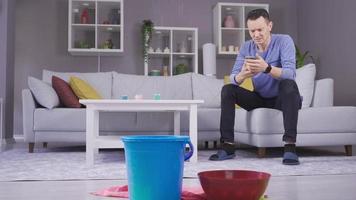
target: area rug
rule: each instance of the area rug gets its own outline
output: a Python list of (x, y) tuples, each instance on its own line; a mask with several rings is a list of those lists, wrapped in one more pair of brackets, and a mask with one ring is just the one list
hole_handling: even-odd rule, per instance
[[(35, 153), (30, 154), (25, 147), (17, 147), (4, 151), (0, 153), (0, 181), (40, 180), (76, 180), (99, 179), (126, 179), (126, 168), (123, 150), (108, 150), (100, 151), (99, 155), (95, 157), (95, 163), (94, 167), (87, 167), (85, 164), (85, 147), (49, 148), (45, 149), (41, 148), (36, 148)], [(186, 162), (184, 168), (184, 177), (189, 178), (196, 178), (198, 172), (207, 170), (226, 169), (234, 169), (263, 171), (270, 173), (274, 176), (309, 175), (348, 174), (356, 174), (356, 156), (348, 157), (343, 155), (342, 152), (338, 153), (311, 150), (309, 149), (299, 149), (298, 153), (300, 157), (301, 165), (297, 166), (286, 166), (281, 164), (282, 149), (276, 149), (268, 150), (268, 154), (266, 158), (257, 158), (255, 149), (238, 149), (236, 159), (217, 162), (209, 161), (208, 158), (216, 150), (200, 150), (198, 156), (199, 163), (194, 163)]]

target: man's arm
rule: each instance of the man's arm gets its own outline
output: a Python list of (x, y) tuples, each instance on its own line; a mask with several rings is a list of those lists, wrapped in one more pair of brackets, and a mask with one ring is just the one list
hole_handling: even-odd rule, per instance
[(280, 77), (282, 79), (290, 79), (294, 80), (296, 75), (296, 62), (295, 55), (296, 55), (294, 42), (290, 36), (286, 36), (283, 41), (281, 45), (281, 63), (282, 67), (281, 69), (282, 71)]
[[(295, 49), (293, 41), (289, 36), (286, 36), (282, 42), (281, 43), (281, 56), (281, 63), (282, 67), (271, 66), (271, 70), (269, 73), (273, 78), (288, 79), (295, 79), (295, 68), (296, 70), (295, 61)], [(250, 71), (254, 73), (265, 72), (265, 71), (269, 65), (264, 59), (257, 54), (255, 60), (249, 59), (246, 60), (246, 64), (247, 64)]]
[(232, 84), (238, 85), (242, 84), (245, 79), (253, 76), (256, 73), (253, 73), (246, 67), (245, 62), (245, 57), (247, 54), (247, 45), (245, 42), (242, 46), (242, 49), (241, 47), (240, 52), (236, 59), (232, 72), (230, 76), (230, 80)]

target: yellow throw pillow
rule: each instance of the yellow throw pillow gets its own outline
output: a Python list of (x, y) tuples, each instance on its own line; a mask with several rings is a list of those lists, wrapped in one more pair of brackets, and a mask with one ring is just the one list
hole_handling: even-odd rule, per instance
[(77, 77), (73, 77), (73, 75), (70, 79), (69, 84), (72, 89), (79, 99), (102, 99), (102, 98), (94, 88), (89, 84), (85, 81)]
[[(251, 78), (246, 78), (248, 79), (245, 79), (243, 83), (239, 85), (241, 87), (246, 89), (250, 91), (253, 91), (254, 89), (253, 85), (252, 80)], [(229, 84), (231, 83), (230, 78), (230, 76), (224, 76), (224, 84), (227, 85), (225, 84)], [(240, 108), (241, 107), (236, 104), (236, 108)]]

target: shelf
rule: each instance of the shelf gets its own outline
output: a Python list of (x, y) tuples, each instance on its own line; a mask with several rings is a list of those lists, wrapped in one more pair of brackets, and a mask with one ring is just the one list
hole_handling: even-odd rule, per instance
[[(197, 46), (198, 36), (198, 28), (178, 27), (154, 27), (154, 29), (148, 54), (149, 58), (148, 63), (144, 63), (144, 74), (147, 75), (154, 70), (160, 70), (162, 75), (164, 71), (168, 71), (168, 75), (173, 76), (176, 64), (184, 64), (186, 68), (186, 72), (198, 72), (198, 50)], [(170, 53), (164, 53), (163, 51), (168, 48)], [(162, 50), (162, 52), (155, 52), (158, 48)], [(164, 70), (165, 66), (168, 69)], [(181, 70), (179, 73), (183, 71)]]
[(95, 56), (99, 55), (108, 56), (116, 56), (123, 52), (121, 50), (117, 50), (109, 49), (111, 50), (105, 49), (94, 49), (96, 48), (89, 49), (85, 49), (73, 48), (68, 50), (72, 55), (83, 56)]
[(230, 28), (222, 27), (221, 30), (224, 31), (237, 31), (246, 30), (246, 28)]
[(163, 53), (151, 52), (153, 53), (148, 53), (150, 57), (157, 57), (155, 58), (164, 57), (168, 57), (172, 54), (168, 53)]
[(177, 56), (181, 58), (190, 57), (194, 57), (195, 55), (195, 53), (173, 53), (173, 56)]
[(86, 55), (90, 56), (95, 55), (112, 55), (116, 56), (121, 54), (124, 48), (123, 43), (123, 20), (123, 0), (90, 0), (86, 1), (80, 0), (69, 0), (68, 35), (68, 52), (73, 55)]
[(122, 25), (112, 24), (99, 24), (96, 26), (101, 27), (115, 27), (120, 28), (121, 26)]
[[(214, 43), (217, 48), (217, 54), (227, 56), (232, 55), (236, 56), (237, 54), (236, 48), (240, 48), (244, 42), (251, 39), (245, 22), (249, 11), (259, 8), (263, 8), (268, 10), (269, 6), (268, 4), (262, 4), (240, 3), (222, 3), (218, 2), (213, 10), (213, 16), (214, 38)], [(234, 49), (234, 51), (229, 51), (230, 47)]]

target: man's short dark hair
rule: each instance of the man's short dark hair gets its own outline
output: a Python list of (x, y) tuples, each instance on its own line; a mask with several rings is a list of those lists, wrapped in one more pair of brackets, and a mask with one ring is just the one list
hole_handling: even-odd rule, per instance
[(247, 16), (246, 21), (251, 20), (255, 20), (261, 17), (262, 17), (268, 21), (270, 21), (269, 13), (264, 9), (257, 9), (250, 11)]

